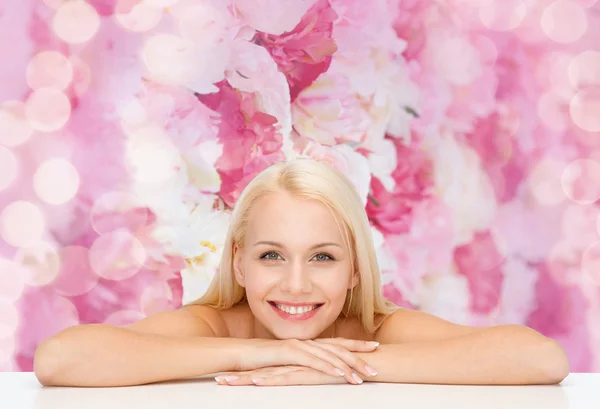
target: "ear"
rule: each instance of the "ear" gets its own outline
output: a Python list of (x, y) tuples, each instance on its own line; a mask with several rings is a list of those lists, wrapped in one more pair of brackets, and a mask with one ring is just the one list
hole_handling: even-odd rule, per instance
[(236, 280), (240, 286), (245, 287), (245, 278), (243, 273), (242, 264), (242, 252), (239, 246), (236, 243), (233, 248), (233, 255), (232, 253), (233, 261), (233, 270)]
[(358, 271), (354, 271), (349, 281), (348, 288), (348, 289), (352, 289), (358, 285), (359, 281), (360, 275)]

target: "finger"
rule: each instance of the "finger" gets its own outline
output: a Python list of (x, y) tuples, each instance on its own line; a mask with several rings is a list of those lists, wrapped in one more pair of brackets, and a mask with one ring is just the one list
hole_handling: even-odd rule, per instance
[(318, 344), (313, 341), (308, 340), (302, 342), (300, 346), (311, 354), (324, 361), (328, 362), (334, 366), (334, 373), (340, 376), (344, 376), (348, 382), (355, 384), (362, 382), (362, 379), (355, 377), (352, 368), (342, 359), (337, 355)]
[(367, 341), (350, 339), (340, 338), (320, 338), (313, 341), (326, 344), (338, 345), (343, 347), (350, 351), (357, 352), (366, 352), (375, 350), (379, 346), (379, 342), (373, 341)]
[(338, 345), (325, 343), (319, 343), (314, 342), (322, 348), (327, 350), (331, 352), (337, 356), (341, 359), (350, 367), (355, 371), (356, 371), (358, 376), (362, 376), (371, 377), (377, 375), (377, 371), (373, 368), (369, 366), (367, 362), (359, 357), (354, 353), (349, 351), (345, 348)]
[(258, 386), (284, 386), (307, 385), (340, 384), (347, 384), (346, 380), (342, 377), (332, 377), (322, 372), (314, 371), (307, 372), (299, 370), (294, 372), (285, 373), (263, 378), (254, 378), (254, 384)]
[[(280, 347), (283, 351), (283, 355), (288, 357), (286, 360), (293, 364), (314, 369), (325, 373), (329, 375), (338, 377), (347, 375), (349, 368), (338, 357), (322, 348), (313, 346), (304, 341), (294, 339), (290, 339), (281, 344)], [(343, 369), (344, 365), (346, 370)]]
[(220, 385), (230, 385), (234, 386), (249, 385), (253, 385), (253, 378), (262, 378), (280, 374), (294, 370), (299, 367), (280, 366), (282, 367), (273, 367), (261, 368), (256, 370), (237, 372), (228, 373), (214, 378)]

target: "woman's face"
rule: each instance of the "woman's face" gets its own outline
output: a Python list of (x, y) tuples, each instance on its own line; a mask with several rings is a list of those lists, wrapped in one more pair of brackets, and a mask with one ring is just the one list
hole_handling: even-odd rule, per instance
[(351, 274), (351, 264), (350, 255), (331, 210), (317, 200), (298, 199), (283, 191), (263, 197), (253, 206), (243, 249), (234, 248), (234, 268), (238, 282), (245, 287), (249, 305), (256, 319), (255, 332), (266, 332), (278, 339), (316, 339), (334, 323), (342, 310), (348, 290), (358, 283), (358, 274)]

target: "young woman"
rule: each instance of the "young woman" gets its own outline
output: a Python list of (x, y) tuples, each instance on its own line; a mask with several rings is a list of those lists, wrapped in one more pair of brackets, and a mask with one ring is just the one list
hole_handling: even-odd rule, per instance
[(515, 325), (476, 327), (455, 324), (426, 313), (398, 307), (383, 298), (368, 219), (359, 196), (345, 176), (327, 165), (307, 158), (272, 165), (257, 176), (244, 190), (235, 207), (219, 270), (206, 294), (198, 300), (179, 309), (156, 314), (124, 327), (101, 324), (90, 324), (71, 327), (44, 341), (37, 348), (34, 363), (35, 374), (42, 385), (107, 386), (132, 385), (221, 373), (215, 380), (222, 385), (290, 385), (379, 382), (455, 384), (557, 384), (569, 374), (569, 366), (565, 351), (558, 343), (525, 326)]

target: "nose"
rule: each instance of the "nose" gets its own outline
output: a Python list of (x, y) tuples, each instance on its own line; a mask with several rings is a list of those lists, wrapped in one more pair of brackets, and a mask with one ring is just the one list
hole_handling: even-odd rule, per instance
[(289, 270), (287, 270), (284, 274), (281, 281), (281, 290), (289, 293), (293, 295), (305, 293), (310, 293), (312, 290), (312, 284), (310, 279), (310, 275), (306, 268), (303, 267), (300, 262), (290, 264)]

